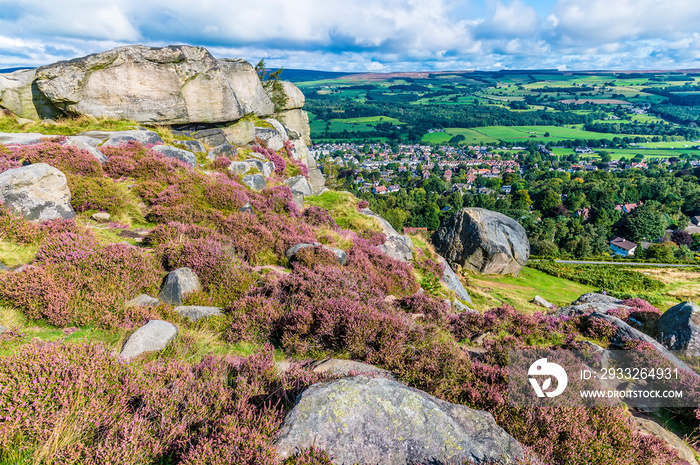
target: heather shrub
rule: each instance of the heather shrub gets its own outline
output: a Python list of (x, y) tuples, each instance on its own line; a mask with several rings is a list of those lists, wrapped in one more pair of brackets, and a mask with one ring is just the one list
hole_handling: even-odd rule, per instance
[(645, 333), (650, 335), (655, 336), (656, 332), (656, 323), (661, 316), (661, 312), (647, 301), (639, 298), (623, 300), (621, 304), (633, 307), (633, 310), (627, 315), (626, 322), (633, 325)]
[(225, 340), (234, 343), (242, 341), (263, 342), (270, 340), (279, 323), (283, 313), (279, 302), (264, 296), (253, 294), (232, 302), (225, 312), (231, 322), (224, 333)]
[(610, 321), (600, 318), (587, 318), (583, 331), (587, 336), (600, 339), (609, 340), (617, 331), (617, 327)]
[(365, 200), (360, 200), (357, 204), (357, 209), (360, 210), (365, 209), (369, 207), (369, 202)]
[(336, 230), (338, 229), (338, 225), (327, 210), (313, 205), (305, 209), (302, 214), (303, 219), (310, 225), (318, 227), (325, 227)]
[(298, 251), (294, 257), (293, 266), (304, 266), (310, 268), (314, 268), (318, 266), (331, 266), (335, 265), (338, 266), (338, 260), (334, 253), (321, 247), (307, 247)]
[(68, 184), (72, 195), (71, 204), (76, 211), (81, 212), (92, 210), (96, 210), (108, 212), (112, 215), (118, 216), (128, 212), (136, 215), (136, 210), (133, 206), (133, 199), (129, 191), (123, 186), (108, 178), (102, 177), (93, 177), (71, 176), (68, 179)]
[(156, 226), (147, 234), (142, 243), (147, 246), (154, 247), (171, 241), (182, 242), (192, 239), (198, 239), (211, 238), (220, 242), (226, 242), (226, 237), (207, 227), (194, 224), (188, 224), (176, 222), (167, 222)]
[(103, 176), (103, 171), (100, 162), (90, 153), (72, 146), (62, 145), (60, 142), (66, 138), (55, 138), (54, 140), (35, 144), (24, 145), (14, 148), (15, 156), (31, 164), (40, 163), (46, 163), (60, 170), (66, 174), (71, 174), (83, 176)]
[(450, 307), (445, 301), (437, 299), (425, 294), (416, 294), (402, 298), (398, 302), (405, 311), (414, 314), (422, 315), (425, 320), (439, 324), (441, 326), (447, 326), (449, 320), (451, 315)]
[(143, 309), (124, 309), (124, 302), (143, 292), (153, 292), (159, 282), (161, 274), (154, 257), (147, 252), (125, 244), (102, 245), (91, 236), (69, 232), (49, 237), (39, 249), (34, 264), (18, 272), (4, 274), (0, 279), (0, 298), (24, 310), (28, 317), (35, 319), (44, 319), (56, 326), (95, 324), (102, 327), (130, 327), (141, 322), (150, 315)]
[(173, 361), (150, 362), (141, 368), (120, 361), (102, 347), (91, 345), (48, 345), (26, 345), (16, 353), (0, 359), (0, 382), (5, 388), (0, 395), (0, 450), (33, 454), (35, 462), (97, 464), (113, 463), (126, 464), (161, 463), (210, 464), (238, 463), (254, 465), (278, 463), (271, 442), (282, 421), (285, 412), (302, 389), (328, 377), (296, 368), (280, 374), (275, 370), (271, 347), (248, 358), (207, 357), (196, 365)]
[(379, 290), (385, 295), (391, 294), (399, 297), (413, 294), (419, 288), (412, 271), (411, 266), (403, 262), (389, 257), (365, 241), (357, 239), (352, 248), (347, 251), (348, 257), (348, 267), (366, 278), (375, 290)]
[(223, 156), (219, 156), (212, 164), (212, 168), (219, 171), (223, 171), (225, 170), (231, 165), (232, 161), (228, 158)]
[(161, 154), (150, 149), (136, 141), (129, 141), (115, 147), (100, 147), (101, 151), (109, 158), (103, 166), (105, 173), (114, 178), (129, 177), (139, 180), (145, 180), (164, 182), (171, 184), (177, 182), (177, 171), (192, 172), (192, 168), (182, 161), (166, 157)]
[(41, 229), (36, 223), (30, 222), (4, 207), (4, 203), (0, 202), (0, 235), (3, 239), (24, 244), (36, 243), (41, 237)]
[(244, 206), (249, 200), (248, 196), (244, 187), (240, 184), (233, 181), (222, 175), (220, 175), (205, 183), (204, 187), (203, 194), (208, 204), (217, 209), (227, 211), (237, 210)]
[(204, 289), (211, 297), (210, 305), (221, 306), (226, 306), (243, 295), (253, 283), (251, 272), (246, 265), (234, 257), (230, 246), (210, 238), (201, 238), (183, 242), (168, 242), (158, 247), (158, 255), (165, 269), (170, 270), (182, 267), (189, 267), (197, 274)]

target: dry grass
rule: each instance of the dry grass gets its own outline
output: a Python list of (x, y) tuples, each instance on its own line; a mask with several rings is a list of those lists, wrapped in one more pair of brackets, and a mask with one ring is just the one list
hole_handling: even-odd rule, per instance
[(10, 267), (28, 263), (34, 258), (38, 250), (38, 245), (27, 245), (14, 243), (0, 238), (0, 261), (7, 266)]

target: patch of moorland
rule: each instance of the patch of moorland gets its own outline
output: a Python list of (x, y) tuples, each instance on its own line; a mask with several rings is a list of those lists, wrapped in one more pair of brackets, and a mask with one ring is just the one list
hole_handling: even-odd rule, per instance
[[(91, 163), (84, 153), (65, 153), (49, 141), (26, 148), (0, 152), (2, 171), (29, 158), (63, 169), (84, 200), (105, 190), (118, 197), (124, 188), (124, 230), (146, 218), (149, 231), (138, 245), (114, 242), (118, 236), (98, 235), (85, 224), (90, 207), (75, 220), (30, 223), (0, 208), (0, 234), (5, 242), (25, 254), (14, 258), (17, 263), (34, 253), (31, 264), (0, 275), (1, 323), (10, 329), (0, 336), (0, 461), (5, 463), (168, 464), (278, 463), (272, 441), (297, 394), (311, 384), (328, 378), (293, 363), (284, 373), (275, 366), (275, 357), (296, 362), (328, 356), (355, 359), (392, 371), (399, 380), (445, 400), (492, 412), (496, 421), (526, 447), (534, 463), (674, 463), (676, 457), (661, 440), (636, 432), (626, 408), (540, 408), (508, 404), (507, 354), (510, 350), (532, 347), (583, 348), (583, 339), (610, 337), (605, 328), (591, 330), (585, 317), (556, 317), (540, 311), (524, 312), (504, 303), (481, 313), (458, 313), (433, 292), (418, 293), (419, 282), (442, 271), (426, 244), (418, 242), (414, 264), (395, 260), (378, 250), (385, 238), (373, 219), (358, 212), (367, 205), (348, 194), (330, 192), (308, 199), (309, 207), (298, 208), (281, 172), (272, 174), (262, 192), (249, 189), (219, 161), (207, 173), (168, 158), (136, 142), (101, 149), (108, 159), (104, 165)], [(185, 303), (223, 307), (222, 316), (194, 323), (176, 316), (172, 306), (126, 307), (126, 301), (141, 293), (156, 294), (165, 273), (182, 266), (192, 267), (202, 282), (202, 291), (186, 295)], [(124, 361), (114, 355), (127, 332), (153, 318), (169, 320), (181, 329), (177, 340), (162, 352)], [(285, 253), (292, 245), (314, 241), (345, 250), (348, 262), (342, 267), (333, 254), (318, 248), (301, 251), (291, 263)], [(317, 450), (304, 450), (286, 463), (309, 464), (330, 463), (327, 454)], [(484, 352), (474, 359), (465, 348), (478, 344)], [(287, 160), (283, 149), (275, 154)]]

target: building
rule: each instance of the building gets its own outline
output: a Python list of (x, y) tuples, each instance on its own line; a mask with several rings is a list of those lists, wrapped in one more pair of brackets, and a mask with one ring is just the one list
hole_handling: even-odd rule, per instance
[(700, 215), (699, 215), (692, 217), (690, 220), (691, 224), (695, 225), (696, 226), (700, 226)]
[(637, 248), (638, 244), (621, 237), (615, 236), (610, 242), (610, 246), (613, 252), (618, 255), (625, 256), (633, 256)]

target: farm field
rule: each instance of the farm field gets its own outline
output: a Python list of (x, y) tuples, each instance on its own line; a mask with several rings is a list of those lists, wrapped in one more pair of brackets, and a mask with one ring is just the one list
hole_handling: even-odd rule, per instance
[[(627, 136), (623, 134), (617, 134), (613, 135), (609, 134), (586, 131), (580, 129), (555, 126), (488, 126), (484, 127), (473, 128), (475, 131), (498, 140), (502, 140), (506, 142), (525, 142), (531, 139), (537, 139), (544, 143), (549, 142), (559, 142), (564, 140), (579, 139), (593, 139), (597, 140), (606, 139), (616, 136), (621, 137)], [(543, 136), (549, 131), (549, 137)]]

